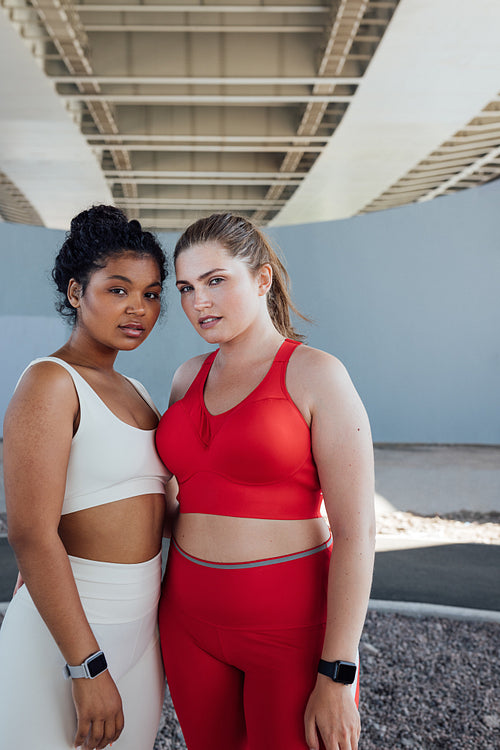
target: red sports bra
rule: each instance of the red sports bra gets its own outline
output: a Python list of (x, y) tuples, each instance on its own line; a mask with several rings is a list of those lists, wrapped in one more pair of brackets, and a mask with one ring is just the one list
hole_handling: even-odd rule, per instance
[(208, 355), (185, 396), (170, 407), (160, 420), (156, 435), (157, 450), (166, 467), (177, 477), (181, 512), (212, 514), (237, 517), (279, 519), (306, 519), (320, 516), (321, 493), (317, 471), (312, 455), (310, 429), (286, 389), (285, 380), (287, 364), (298, 342), (286, 339), (281, 346), (267, 374), (258, 386), (239, 404), (219, 415), (211, 415), (204, 404), (204, 386), (218, 350)]

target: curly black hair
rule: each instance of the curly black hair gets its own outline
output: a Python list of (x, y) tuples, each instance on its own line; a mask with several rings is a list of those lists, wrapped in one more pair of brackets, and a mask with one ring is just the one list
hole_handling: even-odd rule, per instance
[(128, 221), (126, 215), (118, 208), (108, 205), (97, 205), (80, 213), (72, 219), (70, 230), (56, 258), (52, 274), (58, 293), (57, 310), (64, 316), (70, 318), (74, 325), (76, 321), (77, 312), (71, 305), (67, 297), (67, 290), (70, 279), (75, 279), (81, 286), (83, 294), (94, 271), (105, 266), (110, 257), (130, 251), (140, 256), (151, 256), (157, 262), (162, 283), (167, 275), (167, 266), (165, 254), (157, 239), (152, 233), (143, 230), (138, 220)]

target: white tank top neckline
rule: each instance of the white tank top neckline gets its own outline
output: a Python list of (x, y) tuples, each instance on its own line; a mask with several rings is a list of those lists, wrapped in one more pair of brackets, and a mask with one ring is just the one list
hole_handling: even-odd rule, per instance
[[(110, 409), (78, 371), (62, 359), (55, 357), (42, 357), (34, 360), (27, 366), (21, 376), (32, 366), (41, 362), (53, 362), (64, 368), (72, 377), (80, 406), (80, 423), (72, 441), (66, 476), (66, 483), (62, 515), (140, 495), (163, 493), (170, 475), (158, 456), (155, 445), (155, 429), (143, 429), (124, 422)], [(145, 387), (136, 379), (125, 376), (158, 417), (158, 411)]]

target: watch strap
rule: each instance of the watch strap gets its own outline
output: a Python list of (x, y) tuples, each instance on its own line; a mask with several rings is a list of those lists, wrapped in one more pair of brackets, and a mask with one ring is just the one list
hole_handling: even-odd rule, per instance
[(320, 659), (318, 667), (318, 672), (332, 679), (332, 681), (348, 685), (353, 683), (356, 677), (357, 668), (356, 663), (338, 660), (331, 662), (321, 659)]
[(87, 657), (81, 665), (72, 666), (65, 663), (64, 672), (65, 679), (76, 679), (80, 678), (93, 679), (103, 672), (107, 669), (107, 664), (105, 656), (101, 650)]

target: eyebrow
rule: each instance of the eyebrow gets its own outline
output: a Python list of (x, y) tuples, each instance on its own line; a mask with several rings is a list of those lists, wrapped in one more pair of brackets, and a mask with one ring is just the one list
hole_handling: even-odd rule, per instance
[[(200, 275), (197, 280), (200, 281), (215, 273), (221, 272), (225, 272), (227, 270), (223, 268), (214, 268)], [(186, 284), (189, 285), (190, 281), (181, 280), (177, 280), (175, 285), (182, 285)]]
[[(111, 275), (107, 277), (106, 276), (106, 280), (112, 280), (114, 279), (124, 281), (124, 282), (132, 284), (132, 280), (127, 277), (121, 275), (115, 274), (117, 275)], [(158, 286), (161, 287), (161, 282), (157, 281), (155, 281), (148, 285), (147, 288)]]

